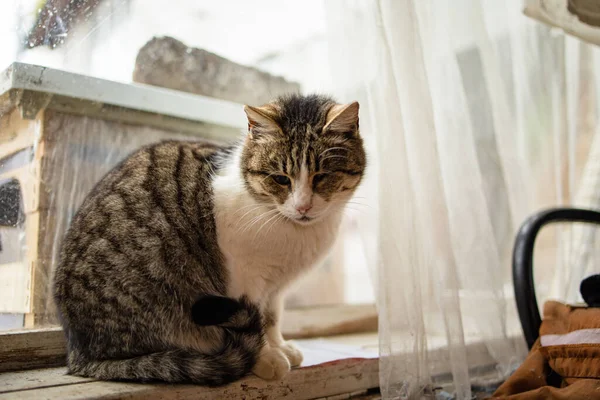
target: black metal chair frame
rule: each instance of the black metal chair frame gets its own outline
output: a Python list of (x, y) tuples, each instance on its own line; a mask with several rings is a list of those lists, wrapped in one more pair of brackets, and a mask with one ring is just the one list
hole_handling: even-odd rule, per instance
[(539, 330), (542, 321), (539, 310), (535, 290), (533, 270), (533, 260), (535, 240), (543, 227), (551, 223), (566, 222), (578, 222), (600, 224), (600, 212), (591, 210), (571, 208), (556, 208), (539, 212), (528, 219), (523, 223), (517, 235), (513, 252), (513, 279), (515, 296), (520, 320), (528, 346), (531, 350), (539, 335)]

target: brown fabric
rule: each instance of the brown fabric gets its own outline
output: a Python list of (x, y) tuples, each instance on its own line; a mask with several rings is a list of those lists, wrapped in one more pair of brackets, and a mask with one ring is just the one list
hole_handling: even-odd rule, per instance
[(541, 352), (552, 370), (556, 371), (562, 378), (587, 378), (600, 379), (600, 345), (596, 344), (588, 345), (576, 345), (560, 346), (542, 347)]
[[(505, 383), (499, 387), (492, 397), (496, 399), (527, 400), (540, 399), (571, 400), (586, 399), (584, 400), (600, 399), (600, 344), (576, 344), (556, 345), (544, 347), (538, 339), (525, 361)], [(555, 301), (550, 301), (545, 304), (543, 321), (540, 330), (540, 336), (547, 335), (562, 335), (582, 329), (600, 329), (600, 309), (566, 305)], [(553, 370), (562, 378), (560, 388), (549, 386), (548, 377)]]
[(540, 336), (551, 334), (566, 334), (575, 330), (586, 329), (600, 328), (600, 308), (589, 308), (582, 306), (568, 305), (554, 301), (549, 301), (545, 303), (543, 311), (543, 322), (540, 328)]
[(595, 400), (600, 399), (600, 381), (593, 379), (580, 379), (572, 384), (562, 388), (556, 388), (549, 386), (541, 386), (539, 388), (516, 394), (510, 395), (497, 391), (492, 398), (497, 398), (511, 400), (539, 400), (543, 399), (556, 400)]

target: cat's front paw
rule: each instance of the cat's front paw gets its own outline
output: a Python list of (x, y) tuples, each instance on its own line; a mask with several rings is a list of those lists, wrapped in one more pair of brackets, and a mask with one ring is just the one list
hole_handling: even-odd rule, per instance
[(303, 360), (303, 355), (301, 351), (291, 342), (285, 342), (279, 347), (285, 355), (289, 361), (291, 366), (294, 367), (300, 366)]
[(278, 380), (284, 377), (289, 372), (291, 367), (288, 358), (281, 349), (273, 347), (265, 346), (259, 355), (257, 362), (252, 370), (255, 375), (266, 380)]

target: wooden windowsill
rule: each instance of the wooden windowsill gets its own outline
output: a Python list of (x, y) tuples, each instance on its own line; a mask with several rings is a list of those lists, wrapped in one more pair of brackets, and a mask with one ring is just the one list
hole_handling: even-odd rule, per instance
[[(333, 306), (315, 307), (300, 309), (285, 310), (282, 331), (286, 339), (304, 339), (314, 337), (326, 337), (377, 331), (377, 315), (374, 305), (339, 305)], [(18, 331), (0, 332), (0, 372), (13, 371), (37, 368), (61, 366), (65, 365), (66, 355), (65, 340), (61, 327)]]
[[(377, 396), (352, 395), (379, 387), (379, 360), (377, 356), (379, 343), (377, 332), (295, 341), (303, 350), (305, 357), (304, 367), (294, 369), (281, 381), (269, 382), (250, 376), (222, 388), (211, 388), (189, 385), (144, 384), (105, 382), (65, 375), (65, 367), (0, 373), (0, 400), (55, 399), (73, 400), (78, 399), (113, 399), (122, 398), (147, 400), (160, 399), (251, 399), (269, 400), (282, 398), (288, 400), (339, 400), (351, 398), (365, 400), (381, 399)], [(466, 344), (466, 356), (473, 367), (492, 370), (497, 360), (488, 352), (488, 345), (493, 348), (496, 344), (471, 338)], [(432, 344), (428, 357), (432, 376), (442, 377), (449, 374), (445, 344)], [(511, 346), (523, 345), (523, 338), (519, 335), (510, 338)], [(400, 353), (394, 357), (403, 357)]]
[(112, 399), (121, 398), (150, 400), (155, 399), (272, 399), (303, 400), (325, 398), (332, 396), (336, 398), (350, 398), (350, 394), (378, 387), (379, 375), (377, 352), (377, 333), (321, 339), (296, 341), (305, 353), (305, 366), (294, 369), (281, 381), (269, 382), (250, 376), (226, 386), (217, 388), (209, 388), (191, 385), (146, 384), (105, 382), (66, 375), (65, 368), (49, 368), (0, 374), (0, 400), (17, 399), (59, 399), (63, 400), (88, 399)]

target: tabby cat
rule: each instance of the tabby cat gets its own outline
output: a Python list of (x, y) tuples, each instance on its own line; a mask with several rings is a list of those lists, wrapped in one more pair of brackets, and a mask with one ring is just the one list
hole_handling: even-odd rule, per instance
[(187, 382), (208, 385), (222, 385), (251, 372), (264, 379), (278, 379), (303, 361), (301, 352), (283, 339), (279, 327), (285, 287), (325, 256), (335, 240), (345, 205), (360, 182), (367, 162), (358, 127), (358, 103), (338, 104), (328, 97), (288, 95), (261, 107), (244, 107), (248, 120), (248, 132), (238, 145), (224, 147), (202, 142), (169, 141), (151, 145), (134, 153), (105, 176), (90, 193), (75, 216), (63, 242), (54, 281), (54, 295), (68, 343), (68, 368), (71, 374), (108, 380)]

